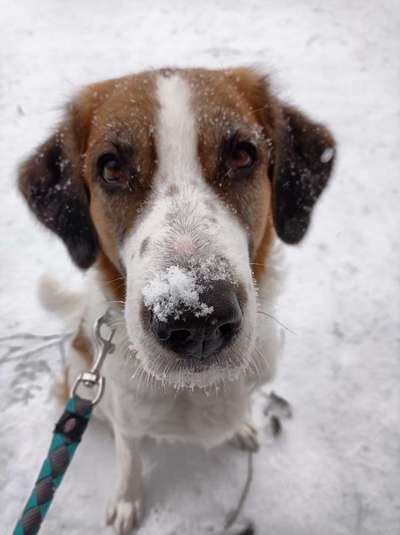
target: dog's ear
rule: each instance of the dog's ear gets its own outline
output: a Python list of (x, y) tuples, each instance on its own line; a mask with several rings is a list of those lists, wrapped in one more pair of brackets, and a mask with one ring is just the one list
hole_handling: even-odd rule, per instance
[(64, 121), (55, 133), (43, 144), (20, 166), (18, 180), (19, 188), (26, 200), (30, 209), (44, 225), (59, 236), (64, 242), (74, 263), (84, 270), (93, 264), (96, 258), (98, 250), (98, 238), (90, 216), (89, 207), (89, 193), (81, 175), (81, 142), (78, 131), (82, 126), (76, 124), (78, 117), (76, 111), (71, 106)]
[(335, 152), (335, 142), (327, 128), (313, 122), (301, 112), (290, 106), (280, 105), (281, 117), (276, 126), (278, 130), (275, 140), (276, 145), (270, 172), (273, 185), (272, 199), (274, 224), (278, 235), (285, 243), (297, 244), (304, 236), (309, 226), (312, 210), (314, 205), (327, 183), (333, 167)]

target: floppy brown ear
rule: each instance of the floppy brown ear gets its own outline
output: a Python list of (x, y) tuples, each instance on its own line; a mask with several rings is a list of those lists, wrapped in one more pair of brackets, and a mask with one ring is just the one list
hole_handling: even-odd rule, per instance
[(67, 119), (58, 131), (37, 149), (35, 153), (20, 166), (18, 181), (19, 188), (26, 200), (29, 207), (42, 224), (62, 238), (74, 263), (79, 267), (85, 269), (91, 266), (95, 261), (98, 250), (98, 241), (96, 232), (89, 213), (89, 194), (84, 184), (80, 171), (81, 166), (78, 140), (74, 131), (72, 120)]
[(312, 211), (313, 207), (328, 181), (333, 167), (335, 152), (335, 141), (326, 127), (315, 123), (296, 109), (290, 106), (281, 106), (282, 118), (277, 137), (275, 159), (272, 172), (273, 190), (272, 199), (274, 224), (278, 235), (284, 242), (292, 244), (298, 243), (304, 236), (309, 226)]

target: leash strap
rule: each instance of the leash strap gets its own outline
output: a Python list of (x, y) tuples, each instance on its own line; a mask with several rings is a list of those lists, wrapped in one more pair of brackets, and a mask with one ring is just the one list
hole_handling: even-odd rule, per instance
[[(115, 346), (112, 341), (116, 330), (109, 326), (112, 320), (109, 308), (105, 314), (98, 319), (95, 325), (94, 333), (98, 348), (97, 358), (90, 371), (81, 373), (77, 378), (72, 388), (71, 396), (67, 403), (65, 410), (55, 426), (53, 433), (53, 438), (46, 458), (43, 464), (33, 490), (24, 509), (21, 517), (13, 531), (13, 535), (37, 535), (54, 497), (55, 493), (61, 482), (79, 444), (92, 414), (93, 407), (99, 402), (104, 392), (105, 384), (105, 378), (100, 375), (101, 368), (107, 355), (115, 350)], [(93, 399), (85, 399), (79, 395), (78, 390), (83, 386), (94, 391)]]
[(24, 509), (21, 517), (14, 530), (13, 535), (33, 535), (37, 534), (51, 504), (56, 491), (60, 484), (78, 446), (92, 414), (93, 405), (91, 401), (75, 397), (68, 400), (65, 410), (55, 426), (53, 433), (53, 438), (46, 458), (43, 464), (33, 490)]

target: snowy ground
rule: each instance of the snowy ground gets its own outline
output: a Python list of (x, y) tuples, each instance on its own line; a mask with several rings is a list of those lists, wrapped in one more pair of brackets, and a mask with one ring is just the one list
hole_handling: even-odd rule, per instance
[[(260, 419), (261, 451), (256, 455), (254, 480), (243, 515), (255, 523), (259, 535), (400, 535), (400, 294), (399, 290), (400, 116), (400, 5), (397, 0), (369, 1), (203, 1), (153, 2), (92, 0), (80, 1), (44, 0), (40, 1), (0, 0), (0, 152), (2, 161), (0, 227), (0, 337), (16, 336), (0, 342), (0, 533), (10, 533), (47, 447), (52, 422), (60, 411), (51, 394), (52, 378), (61, 371), (62, 338), (37, 339), (20, 335), (52, 335), (65, 332), (65, 327), (40, 308), (35, 295), (37, 279), (43, 272), (56, 272), (67, 281), (80, 282), (61, 244), (34, 224), (14, 189), (16, 163), (46, 136), (59, 114), (59, 106), (81, 84), (154, 66), (169, 65), (224, 66), (242, 64), (257, 65), (274, 75), (275, 85), (282, 94), (331, 126), (339, 142), (339, 158), (334, 179), (316, 212), (312, 230), (302, 246), (288, 251), (289, 276), (277, 316), (297, 334), (288, 333), (285, 355), (274, 389), (293, 403), (295, 413), (280, 438), (274, 442)], [(246, 456), (228, 447), (206, 454), (202, 451), (149, 447), (146, 466), (147, 516), (140, 535), (218, 533), (227, 512), (235, 504), (246, 473)], [(107, 534), (102, 513), (113, 482), (114, 464), (110, 434), (98, 423), (92, 424), (45, 525), (43, 534)]]

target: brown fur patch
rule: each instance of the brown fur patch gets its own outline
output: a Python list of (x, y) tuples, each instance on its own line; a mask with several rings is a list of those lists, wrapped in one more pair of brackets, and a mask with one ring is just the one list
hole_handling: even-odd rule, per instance
[(267, 221), (265, 228), (263, 237), (260, 244), (257, 249), (254, 259), (254, 262), (252, 262), (252, 270), (256, 279), (259, 284), (267, 268), (268, 259), (268, 255), (270, 251), (273, 242), (274, 236), (273, 227), (272, 216), (270, 216)]
[[(72, 341), (72, 348), (76, 350), (86, 365), (89, 370), (93, 364), (93, 353), (91, 344), (89, 339), (86, 335), (82, 326), (82, 324), (79, 328), (77, 333)], [(55, 395), (57, 399), (61, 404), (65, 404), (69, 398), (71, 386), (69, 383), (69, 366), (65, 366), (62, 379), (56, 382), (55, 387)]]
[(122, 305), (125, 301), (125, 296), (126, 290), (125, 283), (125, 279), (121, 273), (104, 253), (100, 253), (99, 257), (96, 263), (96, 266), (100, 274), (105, 287), (117, 303)]
[(92, 347), (89, 339), (84, 332), (82, 326), (78, 329), (78, 332), (72, 342), (72, 346), (80, 355), (83, 360), (84, 360), (88, 367), (91, 367), (93, 363), (93, 358)]
[[(93, 364), (93, 353), (91, 344), (89, 339), (84, 332), (82, 325), (79, 328), (77, 333), (72, 341), (72, 348), (76, 350), (89, 369)], [(69, 398), (71, 386), (69, 383), (69, 366), (65, 366), (62, 380), (57, 381), (55, 385), (55, 395), (57, 399), (61, 404), (65, 404)]]
[(56, 381), (54, 390), (55, 396), (57, 400), (60, 404), (65, 405), (69, 399), (70, 393), (70, 387), (68, 378), (69, 374), (69, 366), (65, 366), (62, 379)]

